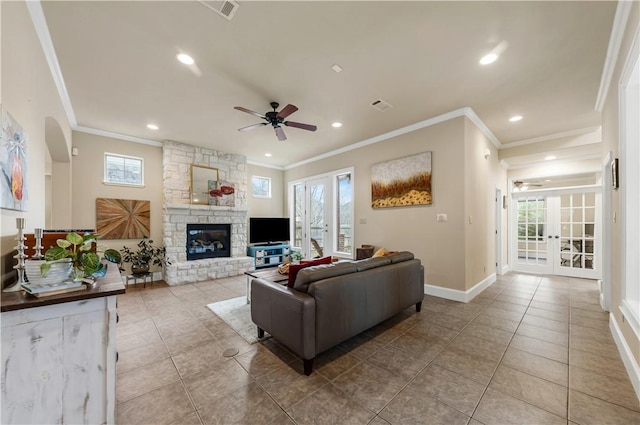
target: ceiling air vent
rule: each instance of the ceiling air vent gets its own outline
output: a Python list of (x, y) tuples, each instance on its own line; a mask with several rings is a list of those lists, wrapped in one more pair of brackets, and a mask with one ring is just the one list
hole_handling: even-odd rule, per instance
[(377, 100), (371, 103), (371, 106), (381, 111), (385, 111), (391, 108), (393, 106), (392, 105), (380, 99)]
[(234, 1), (228, 0), (226, 1), (200, 1), (201, 4), (217, 13), (227, 19), (231, 20), (239, 7), (239, 4)]

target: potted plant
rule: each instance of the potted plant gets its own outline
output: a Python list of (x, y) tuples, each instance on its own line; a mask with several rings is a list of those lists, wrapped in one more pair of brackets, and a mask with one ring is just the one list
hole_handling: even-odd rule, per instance
[[(97, 239), (100, 235), (93, 233), (88, 233), (84, 235), (80, 235), (74, 232), (69, 232), (64, 239), (58, 239), (56, 242), (57, 246), (52, 247), (47, 250), (44, 257), (45, 261), (40, 267), (41, 275), (45, 276), (54, 263), (59, 263), (70, 262), (72, 266), (74, 280), (78, 281), (93, 275), (101, 275), (105, 268), (98, 255), (93, 249), (93, 244), (97, 244)], [(121, 256), (118, 251), (108, 248), (105, 252), (105, 257), (110, 261), (117, 259)]]
[(137, 248), (133, 249), (125, 245), (121, 251), (122, 253), (122, 261), (125, 263), (131, 263), (131, 272), (134, 274), (140, 274), (149, 272), (150, 265), (154, 265), (162, 267), (166, 264), (171, 264), (166, 257), (166, 249), (164, 246), (160, 247), (154, 246), (152, 240), (144, 238), (137, 244)]

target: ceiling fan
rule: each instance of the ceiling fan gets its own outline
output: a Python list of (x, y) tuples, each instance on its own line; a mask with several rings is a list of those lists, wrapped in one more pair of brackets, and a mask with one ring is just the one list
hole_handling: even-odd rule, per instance
[(280, 112), (275, 112), (279, 105), (277, 102), (271, 102), (270, 104), (273, 110), (262, 114), (256, 112), (239, 106), (234, 107), (234, 109), (248, 113), (264, 119), (266, 122), (239, 128), (238, 131), (247, 131), (271, 124), (275, 131), (278, 140), (282, 141), (287, 140), (287, 138), (280, 124), (282, 124), (286, 126), (298, 128), (310, 131), (316, 131), (317, 126), (313, 125), (283, 120), (287, 117), (298, 110), (296, 106), (289, 104), (283, 108)]
[(526, 182), (518, 180), (514, 180), (513, 183), (514, 187), (518, 189), (519, 190), (525, 190), (529, 187), (542, 187), (543, 185), (538, 183), (530, 182)]

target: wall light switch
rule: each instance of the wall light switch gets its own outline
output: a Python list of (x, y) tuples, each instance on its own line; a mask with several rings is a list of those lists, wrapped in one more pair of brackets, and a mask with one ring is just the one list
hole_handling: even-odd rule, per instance
[(448, 218), (447, 214), (437, 214), (437, 222), (447, 222)]

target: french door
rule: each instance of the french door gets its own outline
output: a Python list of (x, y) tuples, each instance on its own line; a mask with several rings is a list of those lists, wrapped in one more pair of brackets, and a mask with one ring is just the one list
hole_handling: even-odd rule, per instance
[(329, 212), (328, 192), (329, 182), (328, 178), (324, 177), (294, 184), (293, 189), (294, 221), (294, 233), (293, 248), (301, 251), (304, 258), (314, 258), (332, 254), (329, 249), (332, 245), (331, 234), (328, 230), (331, 218)]
[(600, 238), (600, 193), (594, 190), (577, 192), (524, 193), (514, 193), (513, 198), (512, 265), (512, 269), (516, 271), (561, 275), (596, 279), (601, 277)]

